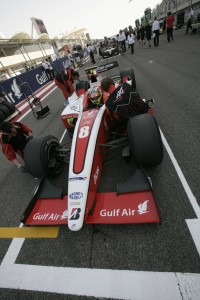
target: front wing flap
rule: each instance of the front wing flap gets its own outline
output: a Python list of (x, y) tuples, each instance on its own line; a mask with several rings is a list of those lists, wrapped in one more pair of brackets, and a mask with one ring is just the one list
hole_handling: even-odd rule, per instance
[[(96, 205), (92, 215), (88, 214), (84, 223), (93, 224), (114, 224), (137, 223), (160, 223), (160, 217), (152, 190), (135, 192), (119, 194), (114, 192), (106, 193), (96, 193)], [(67, 205), (69, 197), (65, 196), (62, 198), (40, 198), (36, 200), (34, 206), (32, 202), (32, 207), (26, 210), (21, 220), (26, 225), (51, 225), (68, 224), (68, 218), (79, 219), (79, 209), (74, 208), (71, 216), (68, 216), (68, 209)]]

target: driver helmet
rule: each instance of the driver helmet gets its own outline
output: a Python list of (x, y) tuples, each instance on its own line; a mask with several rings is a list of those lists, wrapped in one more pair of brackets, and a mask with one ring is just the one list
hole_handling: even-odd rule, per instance
[(100, 87), (92, 87), (89, 92), (89, 98), (90, 100), (93, 104), (98, 106), (98, 105), (102, 104), (103, 95), (102, 91)]

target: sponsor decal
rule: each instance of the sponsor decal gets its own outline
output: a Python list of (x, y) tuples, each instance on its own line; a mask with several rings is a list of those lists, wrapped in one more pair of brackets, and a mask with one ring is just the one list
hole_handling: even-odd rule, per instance
[(62, 215), (55, 213), (43, 213), (45, 214), (36, 213), (33, 215), (33, 219), (36, 220), (57, 220), (61, 219), (59, 220), (67, 219), (68, 217), (68, 210), (64, 210), (66, 211), (63, 211)]
[(12, 90), (17, 98), (20, 99), (22, 95), (21, 91), (17, 83), (16, 79), (14, 79), (12, 84), (11, 87)]
[(71, 220), (78, 220), (80, 216), (81, 209), (79, 208), (73, 208), (71, 212), (70, 219)]
[(67, 60), (63, 62), (63, 65), (64, 69), (68, 68), (72, 66), (72, 62), (69, 60)]
[(72, 181), (86, 180), (88, 178), (85, 176), (81, 176), (83, 177), (80, 176), (78, 177), (71, 177), (67, 180)]
[(99, 167), (97, 166), (94, 176), (94, 182), (95, 186), (98, 178), (99, 172)]
[(147, 200), (142, 203), (138, 205), (138, 211), (137, 211), (139, 215), (144, 214), (150, 212), (148, 211), (147, 210), (147, 205), (149, 200)]
[(80, 205), (80, 202), (74, 202), (70, 201), (70, 206)]
[(41, 85), (49, 80), (48, 79), (48, 78), (45, 72), (42, 72), (42, 75), (37, 74), (36, 77), (37, 82)]
[(85, 113), (82, 119), (84, 120), (90, 118), (95, 111), (96, 110), (93, 110), (89, 111), (86, 115)]
[(103, 217), (113, 217), (120, 216), (118, 217), (125, 216), (131, 216), (135, 215), (135, 210), (128, 208), (130, 209), (114, 209), (110, 211), (109, 211), (105, 209), (100, 211), (100, 215)]
[(104, 209), (100, 211), (100, 216), (105, 217), (122, 217), (134, 216), (136, 214), (140, 215), (145, 214), (150, 212), (147, 209), (147, 207), (149, 200), (145, 200), (144, 202), (139, 204), (138, 206), (138, 210), (137, 210), (130, 208), (108, 210)]
[(124, 93), (123, 87), (122, 86), (118, 92), (117, 93), (115, 102), (114, 100), (113, 103), (118, 102), (121, 100), (122, 96)]
[(81, 199), (83, 197), (83, 193), (79, 192), (74, 192), (70, 194), (69, 197), (70, 199), (75, 200)]
[(71, 106), (70, 105), (70, 110), (78, 111), (79, 113), (79, 106), (73, 106), (75, 105)]
[(67, 219), (68, 217), (68, 210), (65, 210), (61, 216), (61, 221), (63, 219)]
[(84, 121), (83, 125), (86, 126), (84, 125), (89, 125), (90, 124), (90, 120), (86, 120), (88, 121)]

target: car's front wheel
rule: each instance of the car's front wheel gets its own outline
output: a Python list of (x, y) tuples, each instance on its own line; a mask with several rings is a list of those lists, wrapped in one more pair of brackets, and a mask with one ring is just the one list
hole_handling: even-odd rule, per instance
[(158, 165), (162, 162), (163, 158), (163, 146), (162, 142), (159, 128), (156, 119), (152, 115), (148, 114), (143, 114), (130, 118), (128, 122), (128, 133), (131, 150), (136, 162), (143, 166), (154, 166)]
[(64, 166), (63, 161), (64, 159), (60, 160), (57, 154), (57, 150), (59, 146), (59, 141), (53, 136), (50, 135), (45, 137), (40, 137), (31, 139), (27, 144), (24, 151), (24, 160), (27, 170), (33, 177), (40, 178), (44, 178), (53, 177), (57, 175), (62, 171)]

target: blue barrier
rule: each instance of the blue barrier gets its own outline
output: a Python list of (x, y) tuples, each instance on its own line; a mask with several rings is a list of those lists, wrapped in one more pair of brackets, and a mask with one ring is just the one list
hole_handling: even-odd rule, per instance
[[(43, 67), (42, 66), (37, 68), (36, 68), (27, 72), (16, 76), (4, 81), (0, 83), (0, 87), (7, 95), (12, 102), (16, 105), (26, 98), (27, 96), (31, 95), (31, 92), (35, 92), (43, 86), (49, 82)], [(68, 68), (72, 65), (71, 61), (66, 57), (65, 57), (63, 58), (62, 58), (52, 62), (52, 67), (53, 65), (54, 70), (58, 72)], [(23, 89), (19, 86), (25, 82), (29, 84), (27, 85), (30, 86), (30, 90), (23, 93)]]

